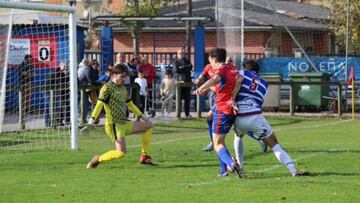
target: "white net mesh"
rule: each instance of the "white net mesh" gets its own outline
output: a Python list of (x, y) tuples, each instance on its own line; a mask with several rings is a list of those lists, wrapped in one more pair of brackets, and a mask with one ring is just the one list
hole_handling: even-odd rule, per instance
[(232, 57), (236, 61), (242, 61), (243, 46), (243, 42), (244, 42), (242, 38), (244, 29), (242, 26), (241, 18), (242, 19), (241, 13), (243, 12), (242, 5), (240, 1), (230, 0), (216, 0), (215, 12), (217, 31), (217, 46), (220, 47), (226, 48), (228, 55)]
[(0, 18), (0, 53), (1, 82), (2, 86), (1, 91), (1, 107), (0, 119), (1, 123), (0, 148), (7, 149), (33, 149), (56, 148), (60, 149), (69, 148), (70, 144), (70, 102), (69, 73), (68, 69), (69, 59), (69, 38), (68, 19), (64, 14), (52, 12), (44, 12), (21, 10), (1, 9)]
[(324, 21), (328, 18), (329, 12), (327, 9), (305, 3), (299, 3), (295, 1), (263, 0), (250, 1), (244, 0), (244, 4), (242, 8), (241, 1), (231, 0), (215, 0), (217, 35), (217, 46), (226, 48), (229, 54), (238, 59), (243, 52), (245, 59), (257, 59), (265, 57), (285, 57), (306, 58), (309, 66), (308, 72), (315, 71), (321, 71), (316, 67), (311, 67), (313, 63), (311, 57), (328, 55), (334, 52), (334, 44), (330, 36), (330, 30), (328, 25)]
[[(253, 0), (215, 0), (217, 35), (217, 46), (226, 48), (228, 55), (233, 57), (237, 66), (241, 67), (241, 60), (254, 59), (258, 61), (261, 68), (260, 72), (266, 76), (266, 74), (270, 75), (275, 73), (280, 75), (281, 79), (301, 82), (316, 81), (326, 82), (327, 80), (344, 82), (350, 70), (346, 66), (345, 52), (341, 53), (329, 24), (329, 17), (331, 14), (331, 10), (324, 7), (312, 5), (307, 1)], [(318, 107), (316, 110), (327, 110), (331, 108), (329, 104), (331, 99), (337, 97), (336, 87), (327, 85), (315, 85), (309, 86), (308, 84), (294, 87), (295, 100), (295, 106), (300, 110), (312, 110)], [(281, 85), (281, 92), (282, 104), (288, 108), (290, 93), (289, 86)], [(356, 62), (353, 58), (349, 57), (348, 64), (349, 67)], [(305, 75), (311, 76), (316, 79), (305, 78)], [(241, 2), (244, 2), (243, 8)]]

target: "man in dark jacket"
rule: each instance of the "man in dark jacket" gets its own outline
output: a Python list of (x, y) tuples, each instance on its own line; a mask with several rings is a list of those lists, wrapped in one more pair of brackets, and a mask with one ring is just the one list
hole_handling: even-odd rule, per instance
[(32, 68), (31, 63), (32, 56), (30, 54), (26, 54), (24, 57), (24, 61), (20, 64), (18, 70), (19, 84), (20, 90), (23, 96), (24, 100), (24, 107), (25, 113), (29, 112), (30, 111), (31, 103), (32, 88), (33, 76), (34, 76)]
[[(61, 126), (65, 124), (70, 124), (70, 97), (69, 80), (68, 67), (66, 62), (61, 62), (57, 68), (48, 75), (47, 81), (47, 85), (50, 89), (54, 91), (54, 96), (53, 100), (55, 124), (57, 126)], [(50, 95), (48, 89), (46, 92), (46, 97), (45, 117), (45, 125), (50, 127), (50, 111), (49, 107)]]
[[(176, 72), (178, 77), (177, 80), (181, 83), (183, 83), (192, 82), (191, 77), (191, 72), (193, 67), (190, 61), (184, 57), (184, 53), (182, 49), (177, 52), (177, 57), (173, 63), (173, 68), (174, 68)], [(191, 118), (190, 111), (190, 105), (191, 91), (191, 87), (185, 87), (181, 88), (181, 94), (182, 98), (180, 99), (184, 100), (184, 105), (185, 115), (187, 118)]]

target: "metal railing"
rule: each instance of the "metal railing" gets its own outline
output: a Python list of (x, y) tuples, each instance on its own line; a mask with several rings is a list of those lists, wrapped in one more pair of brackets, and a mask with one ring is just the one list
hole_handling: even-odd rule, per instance
[[(138, 55), (146, 57), (149, 59), (149, 63), (156, 65), (161, 63), (168, 64), (172, 63), (172, 60), (176, 57), (177, 53), (175, 52), (142, 52)], [(95, 59), (99, 61), (100, 63), (101, 56), (101, 52), (99, 51), (92, 51), (86, 50), (84, 56), (84, 57), (89, 59), (91, 60)], [(135, 57), (133, 53), (131, 52), (123, 52), (125, 56), (125, 61), (130, 62), (131, 59)], [(113, 57), (113, 61), (115, 61), (116, 54), (119, 52), (114, 52)], [(194, 54), (195, 53), (191, 53), (191, 58), (193, 58)]]
[[(333, 98), (337, 100), (337, 116), (341, 116), (343, 113), (343, 104), (342, 100), (345, 98), (342, 95), (343, 89), (349, 85), (344, 82), (315, 82), (281, 81), (269, 81), (268, 84), (271, 85), (288, 85), (290, 88), (289, 101), (289, 115), (294, 115), (295, 110), (294, 91), (294, 86), (305, 85), (335, 86), (336, 86), (337, 92), (337, 97)], [(56, 89), (46, 86), (37, 86), (32, 89), (35, 90), (50, 91), (50, 98), (49, 102), (50, 114), (50, 126), (54, 127), (55, 109), (54, 111), (55, 105), (54, 106), (55, 98), (55, 93)], [(186, 83), (176, 83), (175, 106), (175, 113), (177, 118), (180, 118), (181, 112), (181, 103), (182, 101), (181, 88), (186, 87), (194, 87), (195, 85), (190, 82)], [(85, 91), (90, 89), (91, 90), (97, 90), (101, 88), (100, 86), (94, 86), (90, 84), (86, 85), (79, 85), (80, 93), (80, 124), (84, 124), (86, 121), (82, 120), (85, 110), (83, 109), (85, 100)], [(13, 87), (11, 91), (19, 91), (19, 121), (20, 129), (25, 129), (24, 113), (24, 97), (22, 91), (17, 87)], [(140, 101), (139, 86), (135, 83), (124, 85), (129, 89), (136, 89), (133, 103), (139, 107)], [(196, 105), (196, 117), (201, 118), (202, 116), (201, 96), (197, 94), (195, 99)], [(354, 82), (355, 86), (360, 87), (360, 82)]]
[[(163, 63), (166, 64), (171, 64), (174, 58), (176, 57), (177, 53), (175, 52), (142, 52), (138, 55), (142, 56), (146, 56), (151, 64), (155, 65)], [(92, 60), (93, 59), (97, 59), (100, 63), (101, 56), (101, 52), (99, 51), (85, 50), (85, 52), (84, 57)], [(245, 53), (244, 55), (245, 59), (256, 59), (263, 58), (265, 54), (261, 53)], [(129, 62), (134, 56), (132, 52), (123, 52), (125, 56), (125, 61)], [(194, 63), (194, 53), (191, 53), (191, 59), (193, 65)], [(115, 61), (115, 57), (118, 52), (114, 52), (113, 57), (113, 61)]]

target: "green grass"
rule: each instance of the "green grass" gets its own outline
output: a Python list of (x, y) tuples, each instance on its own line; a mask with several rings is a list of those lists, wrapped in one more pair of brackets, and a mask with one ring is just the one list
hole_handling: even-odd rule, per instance
[[(138, 161), (140, 153), (140, 135), (127, 136), (128, 153), (125, 158), (102, 164), (96, 170), (88, 170), (84, 167), (93, 155), (111, 150), (112, 146), (103, 132), (103, 128), (99, 128), (88, 137), (81, 137), (79, 152), (63, 151), (35, 151), (29, 152), (0, 149), (0, 181), (1, 195), (0, 202), (218, 202), (222, 201), (237, 202), (360, 202), (360, 196), (360, 147), (360, 122), (324, 118), (320, 119), (292, 117), (272, 117), (268, 119), (275, 130), (282, 145), (295, 161), (298, 168), (310, 170), (312, 177), (291, 177), (285, 167), (281, 166), (273, 155), (269, 152), (265, 155), (260, 154), (260, 146), (249, 137), (245, 138), (245, 153), (247, 179), (239, 179), (232, 175), (228, 177), (217, 177), (218, 166), (215, 154), (202, 152), (200, 149), (208, 143), (206, 124), (205, 120), (181, 120), (174, 122), (157, 124), (153, 141), (152, 156), (161, 163), (159, 167), (151, 167), (139, 165)], [(233, 137), (232, 132), (226, 139), (233, 155), (232, 145)]]

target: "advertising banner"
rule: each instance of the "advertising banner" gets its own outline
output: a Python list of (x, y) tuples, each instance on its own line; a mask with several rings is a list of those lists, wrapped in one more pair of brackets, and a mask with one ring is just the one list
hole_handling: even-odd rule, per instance
[(23, 39), (17, 38), (19, 39), (11, 39), (9, 49), (9, 63), (7, 64), (13, 65), (17, 65), (21, 63), (24, 59), (24, 57), (26, 54), (30, 54), (30, 39)]
[(263, 58), (258, 60), (261, 68), (261, 73), (280, 73), (283, 77), (284, 80), (288, 79), (289, 72), (290, 73), (315, 72), (322, 72), (330, 74), (331, 78), (331, 81), (337, 81), (344, 82), (346, 77), (344, 76), (346, 75), (348, 76), (350, 71), (350, 67), (354, 65), (355, 75), (355, 82), (360, 80), (360, 57), (348, 57), (348, 63), (347, 74), (346, 71), (345, 57), (321, 57), (311, 58), (311, 63), (305, 58), (292, 58), (280, 57), (276, 58)]

